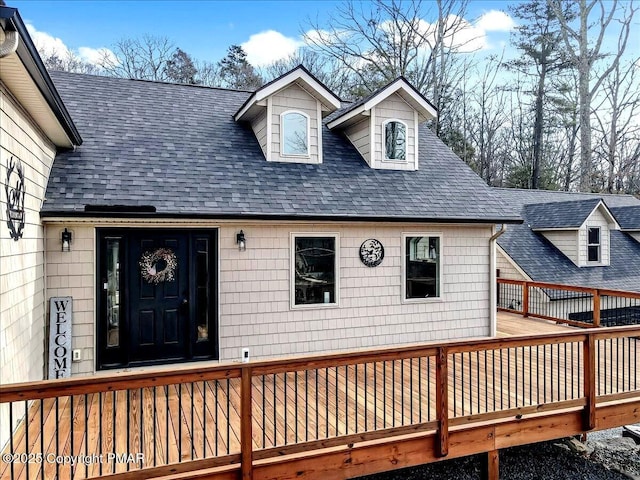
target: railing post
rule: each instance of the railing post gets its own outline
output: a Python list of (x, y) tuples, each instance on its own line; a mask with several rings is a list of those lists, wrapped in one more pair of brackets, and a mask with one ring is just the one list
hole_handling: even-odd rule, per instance
[(593, 320), (594, 326), (599, 327), (600, 325), (600, 318), (601, 298), (599, 289), (593, 289)]
[(583, 415), (583, 428), (585, 431), (594, 429), (596, 421), (595, 411), (596, 399), (596, 381), (595, 342), (593, 334), (588, 334), (583, 344), (584, 348), (584, 395), (586, 399)]
[(448, 400), (448, 349), (445, 347), (438, 347), (436, 359), (436, 394), (437, 416), (438, 427), (436, 441), (436, 454), (441, 457), (447, 456), (449, 444), (448, 431), (448, 417), (449, 413)]
[(252, 480), (253, 476), (252, 468), (253, 464), (253, 446), (252, 423), (252, 371), (251, 367), (246, 366), (242, 368), (241, 384), (241, 388), (240, 392), (241, 396), (240, 421), (240, 432), (241, 436), (240, 440), (241, 446), (241, 476), (242, 480)]
[(529, 313), (529, 286), (527, 281), (523, 281), (523, 293), (522, 300), (523, 298), (522, 307), (522, 311), (523, 317), (528, 317)]

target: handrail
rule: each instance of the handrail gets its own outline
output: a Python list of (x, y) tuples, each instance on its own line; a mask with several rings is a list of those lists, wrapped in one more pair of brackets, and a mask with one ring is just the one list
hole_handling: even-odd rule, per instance
[[(637, 362), (637, 348), (640, 335), (640, 326), (607, 327), (596, 329), (568, 331), (560, 333), (550, 333), (502, 338), (489, 338), (462, 340), (366, 350), (359, 351), (283, 359), (256, 361), (243, 364), (235, 363), (202, 367), (190, 367), (175, 371), (155, 370), (109, 376), (105, 375), (58, 380), (5, 385), (0, 385), (0, 403), (14, 402), (25, 403), (31, 400), (56, 398), (56, 407), (58, 398), (71, 397), (71, 411), (74, 411), (73, 396), (84, 396), (85, 405), (87, 401), (86, 395), (93, 393), (115, 392), (110, 404), (115, 412), (116, 391), (125, 390), (127, 405), (129, 401), (129, 391), (140, 391), (132, 401), (134, 405), (143, 400), (142, 388), (176, 385), (179, 392), (183, 391), (182, 385), (191, 383), (191, 393), (195, 382), (227, 381), (227, 389), (224, 393), (228, 396), (234, 391), (234, 404), (230, 407), (228, 397), (226, 409), (235, 409), (238, 420), (238, 433), (239, 447), (234, 451), (229, 451), (199, 459), (173, 460), (169, 460), (167, 454), (167, 464), (156, 466), (145, 465), (141, 470), (147, 473), (169, 473), (176, 464), (176, 471), (188, 471), (188, 463), (192, 462), (193, 467), (206, 465), (210, 466), (219, 463), (240, 465), (241, 478), (251, 479), (255, 468), (254, 463), (258, 460), (272, 459), (286, 454), (349, 444), (360, 441), (364, 441), (429, 430), (434, 430), (434, 449), (435, 455), (443, 457), (448, 455), (450, 447), (450, 436), (462, 426), (491, 421), (505, 421), (519, 416), (540, 413), (550, 414), (569, 409), (582, 412), (582, 427), (585, 432), (596, 427), (596, 409), (600, 398), (607, 401), (627, 399), (640, 399), (640, 385), (632, 384), (627, 388), (623, 379), (622, 384), (623, 388), (611, 391), (600, 391), (598, 385), (602, 374), (603, 362), (608, 362), (608, 357), (602, 357), (600, 352), (611, 352), (614, 347), (623, 350), (622, 361), (629, 361), (629, 354), (633, 352), (634, 366)], [(260, 426), (260, 418), (254, 418), (255, 413), (254, 409), (264, 400), (264, 391), (260, 392), (260, 385), (264, 388), (265, 377), (273, 378), (274, 417), (271, 421), (276, 423), (275, 410), (283, 405), (276, 405), (276, 399), (285, 399), (284, 410), (286, 416), (286, 392), (287, 384), (296, 374), (295, 381), (289, 382), (289, 389), (298, 388), (298, 378), (305, 378), (305, 374), (297, 374), (302, 371), (330, 370), (332, 376), (335, 368), (335, 382), (344, 386), (340, 400), (336, 389), (335, 397), (332, 389), (330, 401), (335, 408), (336, 422), (338, 413), (348, 418), (347, 410), (338, 409), (338, 401), (342, 402), (346, 395), (353, 395), (356, 401), (359, 397), (365, 406), (370, 405), (373, 399), (366, 399), (367, 388), (371, 389), (372, 385), (364, 383), (365, 392), (358, 392), (358, 384), (348, 386), (349, 374), (347, 369), (355, 370), (355, 378), (358, 378), (358, 366), (375, 365), (382, 366), (387, 372), (387, 363), (391, 363), (391, 374), (395, 375), (414, 367), (416, 359), (423, 361), (426, 357), (427, 361), (426, 365), (431, 366), (431, 372), (427, 373), (424, 381), (429, 383), (432, 389), (426, 400), (434, 405), (434, 415), (419, 420), (411, 413), (409, 422), (395, 425), (395, 409), (399, 408), (399, 401), (396, 397), (385, 406), (384, 410), (391, 409), (394, 421), (393, 427), (385, 421), (380, 429), (368, 429), (365, 420), (365, 430), (360, 432), (346, 429), (340, 431), (336, 430), (335, 435), (324, 438), (318, 437), (300, 441), (297, 432), (294, 440), (287, 444), (286, 439), (283, 445), (278, 444), (274, 430), (273, 439), (274, 445), (264, 445), (261, 449), (256, 443), (256, 425)], [(481, 384), (471, 386), (471, 381), (480, 381), (481, 365), (483, 358), (486, 377), (487, 359), (493, 362), (498, 358), (501, 365), (503, 364), (502, 355), (514, 355), (514, 358), (506, 359), (508, 368), (524, 368), (525, 362), (529, 362), (529, 367), (533, 370), (532, 357), (538, 362), (537, 354), (540, 349), (545, 356), (549, 350), (552, 356), (557, 354), (558, 362), (564, 354), (564, 381), (578, 386), (577, 392), (567, 395), (547, 398), (545, 382), (545, 394), (541, 400), (535, 397), (533, 402), (500, 405), (489, 408), (488, 404), (482, 411), (475, 411), (473, 407), (461, 409), (461, 413), (457, 413), (456, 404), (456, 388), (460, 389), (468, 385), (469, 391), (461, 393), (461, 398), (473, 399), (481, 390)], [(493, 380), (494, 396), (503, 396), (505, 391), (511, 396), (512, 391), (507, 382), (512, 378), (498, 378), (501, 391), (496, 390), (495, 377)], [(517, 397), (520, 388), (524, 389), (526, 385), (534, 393), (531, 377), (526, 382), (524, 373), (520, 372), (514, 379), (522, 378), (522, 384), (514, 389)], [(276, 375), (284, 376), (284, 398), (277, 392)], [(567, 380), (567, 361), (571, 363), (570, 371), (572, 376), (576, 365), (576, 376)], [(303, 401), (303, 392), (296, 390), (293, 401)], [(291, 427), (285, 417), (283, 425), (285, 429), (285, 440)], [(193, 428), (193, 405), (191, 405), (191, 417), (187, 414), (184, 420), (190, 419)], [(472, 361), (476, 362), (476, 373), (471, 374)], [(633, 372), (634, 383), (638, 378), (639, 369)], [(418, 386), (413, 385), (408, 391), (414, 394)], [(264, 407), (261, 427), (265, 429)], [(298, 425), (298, 420), (289, 418), (289, 422)], [(339, 370), (345, 374), (339, 381), (338, 374)], [(486, 378), (483, 389), (487, 389), (492, 385), (486, 383)], [(115, 413), (107, 418), (112, 418), (116, 427)], [(366, 377), (366, 371), (361, 368), (360, 373)], [(461, 372), (460, 368), (468, 368), (467, 373)], [(296, 404), (295, 408), (296, 416), (300, 407)], [(569, 360), (567, 358), (568, 347), (571, 353)], [(229, 416), (232, 412), (228, 410), (223, 415)], [(542, 366), (547, 365), (547, 360), (543, 359)], [(354, 400), (345, 400), (345, 406)], [(406, 411), (401, 411), (400, 416), (406, 415)], [(575, 346), (579, 350), (574, 357)], [(233, 380), (233, 385), (229, 387), (229, 380)], [(132, 473), (127, 473), (131, 478), (136, 476)], [(389, 397), (389, 392), (385, 391), (384, 396)], [(559, 376), (555, 378), (560, 386)], [(143, 420), (139, 420), (141, 430)], [(217, 411), (219, 405), (212, 407)], [(503, 376), (503, 371), (501, 367), (499, 371)], [(481, 400), (477, 396), (478, 406)], [(374, 402), (374, 414), (377, 407)], [(493, 370), (494, 377), (498, 370)], [(117, 472), (114, 475), (125, 475)], [(618, 384), (612, 379), (613, 385)], [(32, 422), (39, 419), (31, 418)], [(608, 369), (604, 369), (605, 376)], [(306, 412), (306, 419), (310, 418)], [(155, 388), (153, 394), (155, 400)], [(396, 384), (394, 379), (393, 388)]]
[(131, 373), (120, 373), (115, 376), (103, 375), (7, 384), (0, 385), (0, 404), (15, 401), (51, 398), (69, 395), (79, 395), (87, 393), (109, 392), (126, 389), (170, 385), (184, 383), (237, 378), (241, 378), (243, 369), (250, 368), (254, 376), (267, 375), (311, 369), (328, 368), (365, 363), (407, 359), (422, 356), (436, 357), (440, 346), (446, 346), (449, 353), (473, 352), (491, 349), (499, 349), (583, 341), (590, 335), (600, 338), (611, 338), (626, 336), (640, 336), (640, 326), (619, 326), (603, 328), (587, 332), (580, 330), (557, 333), (547, 333), (498, 338), (481, 338), (396, 347), (365, 349), (361, 351), (268, 360), (254, 361), (245, 364), (231, 363), (202, 367), (191, 367), (177, 371), (153, 370)]
[[(497, 310), (520, 314), (526, 317), (532, 317), (546, 320), (557, 321), (570, 325), (587, 328), (600, 327), (603, 315), (607, 311), (603, 303), (605, 299), (614, 304), (613, 308), (614, 312), (620, 300), (640, 300), (640, 293), (634, 292), (543, 282), (497, 278), (498, 298)], [(549, 297), (549, 302), (541, 302), (539, 298), (532, 305), (532, 289), (540, 289)], [(590, 313), (593, 321), (584, 321), (580, 319), (567, 318), (568, 315), (583, 312)], [(575, 292), (582, 295), (572, 295), (559, 298), (551, 298), (548, 291)], [(504, 289), (508, 296), (515, 296), (508, 305), (501, 301), (502, 293), (501, 285), (505, 287)], [(571, 306), (567, 305), (562, 301), (567, 302), (573, 301), (582, 304), (576, 313)], [(558, 315), (559, 308), (565, 315)]]

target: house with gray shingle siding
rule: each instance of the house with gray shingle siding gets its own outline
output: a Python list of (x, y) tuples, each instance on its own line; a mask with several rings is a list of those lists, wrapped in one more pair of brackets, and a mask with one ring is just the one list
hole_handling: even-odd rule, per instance
[[(524, 222), (518, 225), (510, 225), (497, 241), (497, 267), (501, 278), (571, 285), (594, 288), (640, 292), (640, 200), (631, 195), (615, 195), (509, 189), (496, 189), (497, 193), (508, 203), (519, 209)], [(546, 308), (549, 316), (556, 312), (568, 313), (569, 319), (590, 321), (593, 317), (591, 302), (584, 301), (584, 295), (551, 290), (535, 289), (537, 308)], [(640, 307), (637, 301), (630, 299), (624, 305), (607, 297), (603, 297), (602, 321), (607, 324), (623, 323), (631, 318), (640, 319)], [(512, 289), (500, 300), (503, 306), (519, 307), (522, 300), (519, 293)]]
[[(426, 124), (438, 111), (402, 77), (357, 103), (345, 103), (301, 66), (253, 92), (45, 71), (16, 10), (1, 6), (3, 30), (18, 32), (20, 48), (0, 60), (3, 114), (0, 179), (5, 180), (12, 165), (21, 161), (26, 202), (24, 235), (12, 239), (12, 222), (5, 212), (10, 200), (2, 187), (0, 296), (2, 300), (2, 381), (7, 383), (46, 377), (48, 359), (49, 303), (52, 298), (70, 297), (73, 315), (70, 324), (71, 374), (91, 374), (97, 371), (193, 361), (228, 361), (349, 349), (491, 335), (495, 334), (495, 224), (519, 223), (521, 217), (428, 129)], [(23, 376), (20, 365), (32, 365)]]

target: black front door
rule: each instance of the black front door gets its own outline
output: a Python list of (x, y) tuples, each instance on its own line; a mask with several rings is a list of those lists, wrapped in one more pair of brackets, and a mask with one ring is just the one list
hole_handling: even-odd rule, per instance
[(129, 366), (180, 362), (201, 359), (217, 358), (217, 347), (215, 255), (217, 231), (183, 231), (152, 229), (101, 229), (98, 235), (99, 261), (98, 369)]

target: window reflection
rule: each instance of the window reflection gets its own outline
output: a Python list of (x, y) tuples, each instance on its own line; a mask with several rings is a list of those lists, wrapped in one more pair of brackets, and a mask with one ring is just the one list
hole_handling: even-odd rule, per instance
[(119, 347), (120, 302), (120, 281), (119, 277), (120, 271), (120, 264), (119, 260), (120, 252), (120, 239), (107, 239), (106, 243), (107, 289), (107, 347)]
[(197, 251), (196, 272), (196, 308), (197, 330), (197, 342), (205, 341), (209, 339), (208, 332), (209, 318), (209, 301), (208, 297), (209, 293), (209, 288), (208, 281), (209, 277), (208, 268), (209, 263), (206, 242), (204, 241), (197, 242), (203, 244), (203, 250)]
[(336, 239), (332, 237), (296, 237), (295, 242), (295, 305), (311, 304), (336, 303), (335, 281), (336, 269), (335, 243)]
[(406, 299), (417, 298), (440, 297), (440, 282), (439, 278), (440, 266), (440, 237), (415, 236), (417, 237), (406, 237), (405, 269), (406, 267)]
[(385, 124), (385, 158), (391, 160), (405, 160), (406, 156), (406, 128), (403, 123), (395, 121), (391, 121)]
[(308, 155), (308, 119), (304, 114), (293, 112), (282, 115), (282, 139), (283, 143), (282, 148), (282, 154), (287, 155)]

